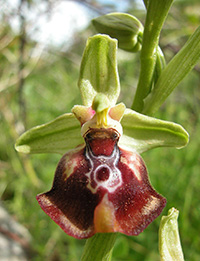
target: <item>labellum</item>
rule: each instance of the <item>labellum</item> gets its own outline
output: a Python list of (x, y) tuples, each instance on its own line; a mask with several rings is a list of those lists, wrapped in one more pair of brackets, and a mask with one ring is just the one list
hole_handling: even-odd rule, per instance
[(114, 128), (107, 128), (99, 127), (97, 128), (90, 128), (84, 133), (85, 145), (77, 148), (66, 153), (60, 161), (57, 167), (53, 184), (52, 189), (48, 192), (37, 196), (37, 200), (44, 211), (68, 234), (79, 239), (90, 237), (96, 233), (119, 232), (129, 235), (138, 235), (160, 214), (167, 201), (153, 189), (149, 181), (146, 167), (140, 155), (135, 152), (125, 150), (118, 146), (118, 141), (120, 137), (120, 133)]

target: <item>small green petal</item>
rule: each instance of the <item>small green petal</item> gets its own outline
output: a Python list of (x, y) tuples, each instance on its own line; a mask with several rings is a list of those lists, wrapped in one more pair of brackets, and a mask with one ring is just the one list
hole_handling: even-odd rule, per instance
[(82, 126), (85, 122), (86, 122), (92, 119), (92, 118), (95, 113), (91, 107), (87, 107), (82, 105), (75, 105), (72, 109), (71, 111), (80, 122)]
[(121, 122), (123, 129), (123, 135), (120, 140), (120, 145), (128, 147), (140, 153), (156, 147), (164, 146), (169, 147), (174, 147), (179, 148), (183, 147), (187, 145), (189, 139), (189, 135), (183, 127), (179, 125), (174, 123), (153, 118), (136, 112), (130, 109), (126, 109), (123, 117)]
[(82, 60), (78, 85), (79, 85), (82, 97), (83, 103), (86, 106), (92, 106), (93, 100), (97, 93), (102, 93), (107, 96), (111, 106), (115, 105), (119, 95), (120, 89), (119, 77), (118, 75), (116, 54), (117, 50), (117, 40), (113, 39), (106, 35), (100, 35), (100, 34), (89, 38), (86, 45)]
[(120, 121), (124, 114), (126, 107), (124, 103), (120, 103), (114, 106), (115, 107), (110, 108), (109, 114), (111, 118), (115, 120)]
[(56, 153), (63, 154), (67, 151), (74, 148), (80, 144), (85, 143), (81, 135), (81, 130), (80, 123), (72, 113), (67, 113), (60, 116), (54, 120), (50, 122), (33, 128), (29, 130), (20, 136), (16, 142), (15, 147), (18, 152), (29, 153)]
[(163, 216), (161, 220), (159, 231), (159, 249), (161, 261), (171, 261), (175, 260), (178, 261), (182, 261), (185, 259), (184, 258), (181, 246), (179, 234), (178, 229), (178, 225), (177, 218), (178, 220), (179, 211), (174, 208), (171, 208), (168, 212), (168, 216)]

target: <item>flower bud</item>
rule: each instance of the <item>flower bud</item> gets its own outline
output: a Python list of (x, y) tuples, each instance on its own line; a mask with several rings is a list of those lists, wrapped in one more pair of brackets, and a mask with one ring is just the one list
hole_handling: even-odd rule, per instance
[(183, 261), (184, 259), (182, 250), (180, 240), (178, 229), (178, 224), (177, 220), (178, 218), (179, 212), (176, 208), (171, 208), (168, 212), (168, 216), (163, 216), (161, 220), (159, 232), (159, 249), (161, 261), (168, 261), (172, 260)]
[(158, 46), (156, 50), (156, 62), (155, 66), (153, 79), (154, 85), (154, 87), (163, 70), (166, 66), (165, 56), (164, 55), (160, 47)]
[(141, 43), (143, 31), (143, 26), (137, 18), (131, 15), (123, 13), (111, 13), (96, 18), (92, 20), (92, 23), (97, 31), (100, 33), (107, 34), (113, 38), (116, 38), (118, 41), (118, 47), (126, 51), (133, 52), (135, 52), (140, 51), (141, 47)]

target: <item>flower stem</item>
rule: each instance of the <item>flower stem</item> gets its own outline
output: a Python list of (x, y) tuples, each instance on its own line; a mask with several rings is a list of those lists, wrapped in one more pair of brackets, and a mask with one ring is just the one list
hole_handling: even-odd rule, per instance
[(114, 246), (118, 233), (97, 233), (91, 238), (87, 240), (85, 245), (81, 261), (92, 261), (96, 260), (107, 261), (111, 260), (112, 255), (112, 251), (114, 247)]
[(175, 88), (187, 74), (191, 71), (198, 61), (200, 57), (200, 25), (193, 34), (188, 40), (184, 46), (169, 63), (162, 72), (152, 92), (146, 100), (144, 106), (143, 113), (149, 115), (153, 115), (158, 109)]
[(145, 103), (143, 101), (151, 91), (152, 80), (154, 72), (154, 69), (156, 61), (156, 49), (158, 45), (159, 38), (160, 32), (169, 10), (173, 0), (149, 0), (147, 7), (147, 14), (144, 29), (143, 40), (141, 54), (141, 68), (139, 80), (137, 88), (132, 107), (135, 111), (141, 112)]

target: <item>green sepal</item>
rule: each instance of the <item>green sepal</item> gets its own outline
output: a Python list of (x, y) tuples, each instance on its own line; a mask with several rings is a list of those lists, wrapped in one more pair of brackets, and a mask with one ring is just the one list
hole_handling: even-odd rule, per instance
[(20, 136), (16, 142), (15, 147), (18, 152), (29, 153), (56, 153), (63, 154), (69, 150), (74, 148), (79, 145), (84, 143), (81, 133), (80, 123), (72, 113), (67, 113), (60, 116), (54, 120), (50, 122), (33, 128), (29, 130)]
[(119, 95), (120, 90), (120, 86), (118, 73), (117, 66), (117, 59), (116, 55), (117, 51), (117, 40), (113, 39), (106, 35), (100, 35), (100, 34), (89, 38), (86, 45), (81, 64), (79, 80), (78, 84), (81, 92), (83, 103), (86, 106), (91, 106), (94, 98), (97, 93), (102, 93), (108, 97), (109, 101), (111, 106), (115, 105)]
[(141, 42), (143, 31), (143, 26), (139, 20), (135, 17), (131, 15), (124, 13), (111, 13), (96, 18), (92, 20), (92, 23), (96, 30), (100, 33), (108, 34), (111, 38), (116, 38), (118, 41), (119, 48), (123, 49), (123, 50), (131, 52), (135, 52), (140, 51), (141, 47)]
[(123, 117), (121, 121), (123, 129), (123, 135), (120, 139), (119, 144), (128, 148), (137, 151), (139, 154), (153, 148), (162, 146), (167, 147), (173, 147), (180, 148), (186, 146), (189, 140), (189, 136), (185, 129), (181, 126), (175, 123), (170, 122), (157, 119), (138, 113), (130, 109), (126, 109)]
[(181, 246), (178, 228), (178, 224), (177, 220), (178, 218), (179, 212), (176, 208), (171, 208), (168, 212), (168, 216), (163, 216), (160, 223), (159, 232), (159, 244), (160, 260), (163, 261), (171, 261), (175, 260), (178, 261), (182, 261), (185, 259), (184, 258)]

